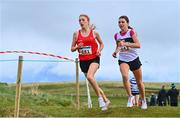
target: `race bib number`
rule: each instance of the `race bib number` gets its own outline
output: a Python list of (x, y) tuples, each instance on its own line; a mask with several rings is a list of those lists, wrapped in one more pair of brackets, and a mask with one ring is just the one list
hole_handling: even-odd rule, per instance
[(120, 51), (122, 52), (126, 52), (130, 49), (128, 47), (124, 46), (120, 46)]
[(84, 46), (79, 49), (79, 54), (82, 55), (87, 55), (92, 54), (92, 50), (91, 46)]

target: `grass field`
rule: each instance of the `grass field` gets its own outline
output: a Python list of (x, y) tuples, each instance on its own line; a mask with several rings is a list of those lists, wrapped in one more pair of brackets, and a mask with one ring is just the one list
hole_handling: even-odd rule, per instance
[[(97, 98), (94, 92), (90, 86), (90, 89), (92, 98), (93, 106), (92, 110), (87, 108), (87, 96), (85, 82), (81, 82), (80, 87), (80, 110), (76, 110), (76, 94), (75, 83), (65, 83), (48, 83), (24, 84), (22, 85), (20, 109), (20, 116), (23, 117), (180, 117), (180, 113), (179, 109), (180, 107), (175, 107), (167, 106), (163, 107), (155, 106), (149, 106), (147, 110), (142, 110), (137, 107), (130, 108), (126, 108), (127, 97), (124, 89), (121, 82), (98, 82), (108, 97), (111, 101), (110, 108), (106, 111), (101, 111), (98, 105)], [(3, 85), (0, 84), (0, 117), (11, 117), (14, 115), (15, 93), (15, 84)], [(151, 93), (157, 93), (161, 87), (162, 84), (166, 85), (166, 89), (170, 89), (169, 88), (170, 83), (145, 83), (146, 89), (146, 93), (147, 91), (146, 97), (150, 97)], [(178, 89), (180, 88), (180, 84), (176, 84)]]

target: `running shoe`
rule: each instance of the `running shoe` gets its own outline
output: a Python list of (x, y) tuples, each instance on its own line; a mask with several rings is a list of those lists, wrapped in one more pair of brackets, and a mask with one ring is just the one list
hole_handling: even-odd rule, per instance
[(142, 100), (142, 102), (141, 109), (145, 109), (143, 110), (147, 109), (147, 105), (146, 100)]
[(133, 104), (134, 96), (129, 96), (128, 99), (127, 107), (133, 107)]

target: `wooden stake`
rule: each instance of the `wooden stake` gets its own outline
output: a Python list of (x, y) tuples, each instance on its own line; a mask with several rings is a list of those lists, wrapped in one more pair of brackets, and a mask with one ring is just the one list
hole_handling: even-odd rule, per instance
[(76, 106), (79, 111), (80, 106), (79, 95), (79, 74), (78, 63), (78, 59), (77, 57), (75, 63), (76, 61), (76, 103), (77, 101), (76, 105), (78, 106)]
[(18, 65), (17, 81), (16, 84), (16, 90), (15, 105), (15, 110), (14, 117), (18, 118), (19, 116), (19, 112), (20, 100), (21, 86), (22, 71), (23, 57), (24, 56), (19, 56)]

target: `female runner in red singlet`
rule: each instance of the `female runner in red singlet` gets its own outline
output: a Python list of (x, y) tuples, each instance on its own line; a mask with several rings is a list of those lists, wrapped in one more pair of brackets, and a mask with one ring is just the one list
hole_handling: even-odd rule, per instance
[[(79, 17), (79, 23), (81, 27), (81, 29), (77, 31), (73, 34), (73, 39), (71, 47), (71, 51), (73, 52), (77, 50), (79, 53), (80, 67), (82, 71), (85, 75), (87, 79), (90, 83), (92, 86), (98, 97), (99, 105), (100, 106), (102, 110), (107, 110), (107, 108), (110, 102), (107, 98), (102, 90), (97, 83), (94, 77), (94, 76), (96, 72), (99, 67), (100, 62), (100, 58), (101, 52), (104, 46), (103, 42), (102, 41), (98, 32), (94, 31), (94, 28), (90, 27), (90, 20), (89, 16), (85, 15), (86, 14), (81, 14)], [(99, 43), (99, 48), (98, 46)]]

